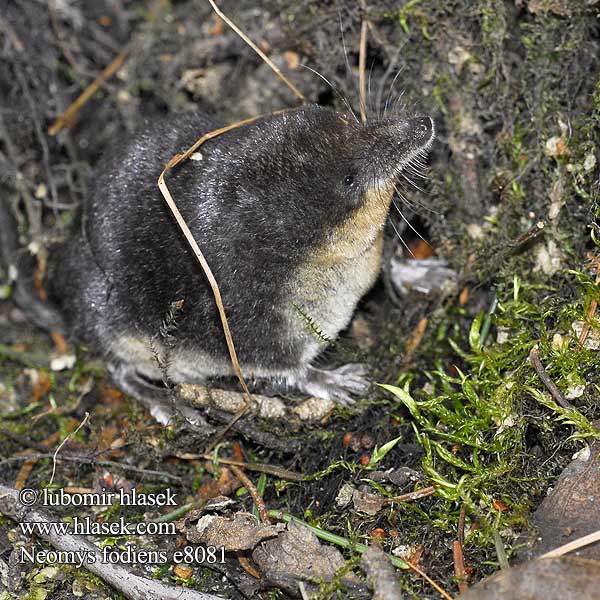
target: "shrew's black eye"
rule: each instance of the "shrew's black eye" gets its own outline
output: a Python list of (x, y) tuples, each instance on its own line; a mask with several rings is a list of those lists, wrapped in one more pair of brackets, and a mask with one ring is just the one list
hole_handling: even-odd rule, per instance
[(344, 185), (349, 186), (347, 187), (352, 186), (355, 180), (353, 175), (349, 175), (345, 177), (343, 181)]

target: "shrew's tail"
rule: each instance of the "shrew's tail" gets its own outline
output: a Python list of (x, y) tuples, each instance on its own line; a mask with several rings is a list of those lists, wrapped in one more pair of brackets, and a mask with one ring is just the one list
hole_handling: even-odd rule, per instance
[(23, 310), (29, 319), (36, 325), (48, 331), (57, 331), (64, 332), (64, 325), (62, 317), (58, 310), (49, 303), (41, 299), (34, 284), (35, 261), (31, 255), (19, 246), (17, 224), (10, 205), (4, 194), (0, 189), (0, 265), (12, 281), (12, 298), (16, 305)]

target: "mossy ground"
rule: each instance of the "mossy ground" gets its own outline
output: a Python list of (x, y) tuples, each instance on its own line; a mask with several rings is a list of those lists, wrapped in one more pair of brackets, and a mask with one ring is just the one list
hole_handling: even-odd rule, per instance
[[(375, 29), (369, 42), (370, 102), (375, 112), (403, 89), (403, 103), (434, 115), (438, 131), (426, 196), (407, 187), (410, 200), (427, 206), (403, 207), (404, 213), (460, 275), (457, 292), (436, 300), (410, 294), (396, 307), (380, 283), (359, 308), (375, 343), (360, 351), (350, 334), (330, 353), (332, 361), (359, 357), (371, 364), (377, 382), (396, 387), (377, 390), (354, 409), (339, 411), (321, 427), (302, 433), (303, 451), (290, 457), (244, 441), (248, 458), (313, 475), (304, 483), (284, 483), (268, 476), (264, 484), (265, 503), (356, 541), (366, 541), (377, 528), (383, 530), (386, 551), (403, 545), (421, 552), (420, 566), (449, 592), (456, 593), (451, 554), (462, 506), (466, 507), (465, 561), (475, 580), (495, 570), (504, 559), (514, 560), (535, 509), (559, 473), (589, 437), (598, 435), (592, 424), (600, 417), (600, 353), (579, 344), (573, 323), (590, 323), (593, 336), (600, 332), (600, 316), (588, 316), (591, 303), (600, 299), (593, 258), (600, 255), (600, 68), (600, 5), (588, 2), (486, 0), (481, 2), (413, 0), (406, 2), (367, 2)], [(163, 3), (159, 19), (142, 3), (132, 2), (127, 16), (115, 15), (106, 32), (118, 47), (138, 35), (139, 51), (81, 114), (77, 125), (57, 141), (48, 139), (49, 158), (36, 137), (36, 123), (47, 126), (90, 81), (84, 72), (102, 68), (113, 55), (69, 14), (59, 15), (59, 25), (75, 37), (76, 69), (65, 56), (47, 19), (29, 7), (12, 23), (16, 33), (28, 42), (26, 27), (43, 32), (29, 54), (8, 53), (0, 70), (5, 128), (17, 147), (0, 146), (7, 166), (4, 178), (16, 199), (22, 176), (33, 193), (43, 182), (48, 194), (22, 222), (25, 237), (37, 227), (59, 236), (58, 222), (69, 218), (69, 211), (52, 212), (50, 179), (64, 198), (77, 204), (84, 195), (86, 175), (101, 152), (109, 150), (117, 130), (171, 111), (200, 107), (230, 121), (284, 105), (290, 99), (256, 57), (233, 36), (211, 46), (209, 11), (190, 2)], [(92, 424), (74, 437), (87, 452), (93, 448), (91, 464), (61, 464), (60, 484), (95, 486), (103, 472), (92, 464), (100, 456), (182, 477), (178, 493), (191, 500), (208, 476), (204, 464), (168, 459), (172, 448), (198, 449), (194, 434), (158, 429), (139, 406), (114, 394), (102, 369), (82, 350), (73, 370), (56, 374), (41, 366), (52, 347), (44, 337), (5, 317), (0, 362), (4, 406), (1, 426), (24, 438), (42, 440), (57, 432), (62, 439), (90, 411)], [(357, 3), (265, 2), (260, 18), (252, 2), (222, 4), (253, 38), (265, 37), (275, 55), (290, 50), (328, 77), (357, 107), (356, 65), (361, 12)], [(342, 485), (349, 482), (390, 496), (435, 483), (436, 494), (415, 502), (394, 504), (371, 517), (333, 503)], [(535, 344), (546, 371), (575, 407), (570, 412), (556, 405), (527, 357)], [(421, 480), (402, 489), (373, 481), (372, 471), (408, 466), (420, 473)], [(291, 72), (310, 98), (343, 108), (340, 99), (306, 70)], [(402, 574), (403, 587), (418, 598), (438, 597), (422, 580)], [(52, 461), (43, 458), (28, 477), (29, 488), (48, 483)], [(182, 73), (198, 67), (215, 76), (215, 85), (185, 83)], [(378, 447), (399, 437), (397, 444), (373, 468), (364, 466)], [(67, 597), (73, 573), (53, 588), (39, 584), (48, 597)], [(1, 456), (14, 457), (24, 446), (6, 437), (0, 438)], [(92, 25), (111, 10), (101, 2), (82, 14)], [(407, 354), (407, 341), (424, 317), (428, 321), (419, 344)], [(22, 463), (2, 462), (3, 481), (14, 482)], [(322, 587), (323, 599), (346, 594), (335, 583)], [(33, 108), (15, 73), (25, 72)], [(351, 70), (346, 68), (340, 29), (341, 20)], [(199, 588), (218, 578), (198, 572)], [(125, 450), (108, 449), (119, 436), (126, 440)], [(203, 56), (192, 49), (207, 38)], [(397, 68), (402, 68), (395, 92), (391, 87)], [(285, 435), (285, 425), (268, 424)], [(530, 230), (537, 234), (528, 241), (522, 238)], [(346, 444), (348, 432), (357, 443)], [(30, 418), (50, 409), (44, 418)]]

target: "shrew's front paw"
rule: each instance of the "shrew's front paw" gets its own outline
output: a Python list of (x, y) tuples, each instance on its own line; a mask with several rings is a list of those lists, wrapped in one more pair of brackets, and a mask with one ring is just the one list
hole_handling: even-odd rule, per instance
[(351, 405), (355, 400), (354, 396), (364, 395), (369, 387), (369, 383), (365, 377), (366, 370), (364, 365), (352, 363), (332, 370), (325, 370), (309, 367), (304, 378), (298, 382), (298, 388), (302, 391), (316, 397), (332, 400), (343, 405)]

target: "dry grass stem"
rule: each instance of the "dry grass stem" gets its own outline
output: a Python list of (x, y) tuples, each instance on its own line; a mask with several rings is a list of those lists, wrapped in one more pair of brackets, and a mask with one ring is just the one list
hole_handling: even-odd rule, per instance
[(596, 542), (600, 540), (600, 530), (581, 537), (557, 548), (538, 557), (540, 559), (556, 558), (564, 555)]
[(100, 74), (61, 115), (55, 121), (48, 130), (49, 135), (54, 136), (62, 129), (72, 123), (77, 113), (89, 100), (107, 80), (111, 78), (122, 65), (131, 49), (127, 48), (118, 54), (115, 58)]
[(407, 561), (406, 561), (412, 571), (416, 573), (428, 582), (441, 596), (447, 600), (453, 600), (452, 596), (451, 596), (425, 573), (415, 565)]
[(89, 419), (90, 414), (86, 411), (84, 418), (75, 430), (69, 433), (58, 446), (53, 454), (52, 459), (53, 464), (51, 477), (47, 487), (51, 487), (55, 476), (57, 460), (57, 456), (60, 451), (70, 438), (74, 435), (86, 424)]
[(201, 136), (186, 152), (173, 156), (158, 178), (158, 186), (164, 198), (207, 278), (215, 299), (222, 325), (233, 369), (245, 394), (245, 405), (213, 440), (206, 451), (210, 451), (218, 442), (245, 413), (249, 408), (251, 401), (251, 396), (240, 367), (218, 284), (200, 248), (177, 206), (165, 182), (165, 176), (168, 171), (186, 159), (206, 141), (233, 129), (255, 121), (259, 116), (239, 121)]
[(208, 0), (217, 15), (259, 55), (269, 66), (275, 73), (290, 89), (299, 99), (300, 101), (305, 102), (306, 98), (297, 88), (281, 71), (257, 45), (220, 10), (214, 0)]
[(366, 108), (366, 65), (367, 43), (368, 21), (366, 13), (366, 4), (363, 0), (361, 3), (363, 7), (364, 13), (361, 25), (361, 30), (359, 50), (359, 100), (361, 119), (362, 123), (365, 123), (367, 119)]

